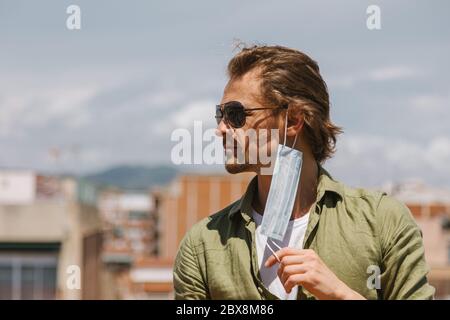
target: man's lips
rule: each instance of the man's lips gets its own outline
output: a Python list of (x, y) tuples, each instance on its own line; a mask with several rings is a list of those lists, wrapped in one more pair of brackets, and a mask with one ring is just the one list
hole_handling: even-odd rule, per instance
[(236, 151), (238, 150), (238, 146), (239, 145), (235, 144), (228, 146), (225, 144), (223, 146), (224, 150), (231, 150)]

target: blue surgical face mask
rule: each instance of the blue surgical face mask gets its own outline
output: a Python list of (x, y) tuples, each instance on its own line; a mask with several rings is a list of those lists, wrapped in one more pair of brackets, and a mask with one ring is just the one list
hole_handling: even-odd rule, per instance
[[(283, 145), (279, 144), (277, 151), (276, 159), (268, 196), (263, 216), (261, 227), (262, 234), (270, 238), (277, 240), (283, 240), (292, 212), (297, 192), (302, 164), (302, 153), (295, 149), (286, 146), (287, 120), (287, 111), (286, 116), (284, 137), (284, 141)], [(292, 144), (294, 148), (297, 138), (298, 132)]]

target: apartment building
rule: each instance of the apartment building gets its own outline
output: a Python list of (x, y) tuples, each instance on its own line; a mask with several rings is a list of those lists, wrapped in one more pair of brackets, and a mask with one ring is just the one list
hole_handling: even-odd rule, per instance
[(102, 297), (101, 279), (102, 268), (100, 259), (101, 239), (101, 228), (100, 219), (95, 204), (95, 190), (91, 185), (70, 177), (55, 177), (42, 175), (26, 170), (0, 170), (0, 299), (93, 299)]

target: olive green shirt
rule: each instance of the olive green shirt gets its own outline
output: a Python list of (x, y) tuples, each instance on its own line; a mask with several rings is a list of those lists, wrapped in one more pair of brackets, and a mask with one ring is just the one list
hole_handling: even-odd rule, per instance
[[(334, 180), (324, 168), (319, 165), (319, 177), (315, 210), (311, 211), (302, 248), (312, 248), (333, 273), (348, 286), (368, 299), (433, 299), (434, 288), (428, 284), (426, 276), (429, 269), (425, 262), (422, 235), (409, 210), (405, 205), (384, 193), (348, 187)], [(242, 198), (217, 213), (198, 222), (185, 236), (180, 246), (174, 266), (175, 299), (277, 299), (264, 285), (260, 276), (255, 243), (255, 223), (252, 218), (252, 200), (257, 191), (257, 176), (251, 182)], [(299, 286), (297, 299), (315, 299), (308, 291)]]

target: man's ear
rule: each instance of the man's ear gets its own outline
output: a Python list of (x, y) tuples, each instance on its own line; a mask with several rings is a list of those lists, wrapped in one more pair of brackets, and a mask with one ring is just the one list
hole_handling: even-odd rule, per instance
[(292, 115), (288, 115), (288, 121), (287, 136), (294, 137), (292, 136), (300, 135), (300, 133), (304, 125), (304, 116), (302, 112), (296, 112), (296, 113)]

